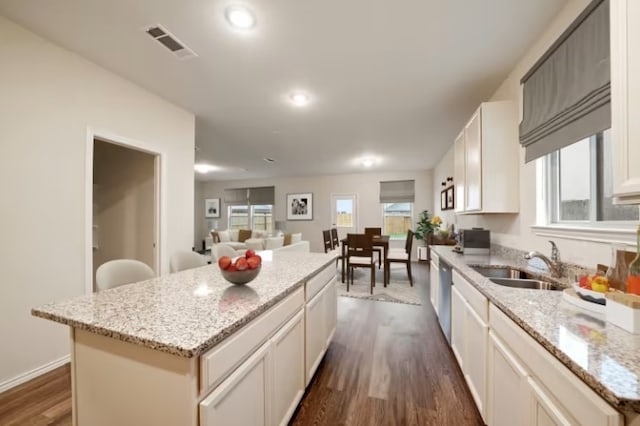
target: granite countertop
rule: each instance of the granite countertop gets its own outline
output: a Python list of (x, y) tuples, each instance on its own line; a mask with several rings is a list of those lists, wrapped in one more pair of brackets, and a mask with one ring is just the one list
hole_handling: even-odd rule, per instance
[(209, 265), (119, 287), (102, 292), (58, 302), (50, 303), (32, 310), (33, 315), (102, 335), (184, 357), (195, 357), (201, 355), (303, 285), (305, 281), (335, 260), (335, 255), (320, 253), (284, 252), (263, 252), (263, 266), (258, 278), (243, 286), (236, 286), (224, 280), (217, 265)]
[[(431, 248), (443, 259), (452, 266), (493, 303), (597, 393), (610, 403), (619, 409), (640, 412), (640, 335), (635, 335), (607, 322), (603, 316), (585, 311), (564, 301), (561, 291), (533, 290), (504, 287), (493, 283), (467, 265), (474, 264), (505, 265), (528, 269), (532, 272), (541, 272), (527, 268), (522, 262), (515, 259), (496, 255), (468, 255), (453, 253), (450, 246), (435, 246)], [(565, 279), (564, 284), (570, 285)]]

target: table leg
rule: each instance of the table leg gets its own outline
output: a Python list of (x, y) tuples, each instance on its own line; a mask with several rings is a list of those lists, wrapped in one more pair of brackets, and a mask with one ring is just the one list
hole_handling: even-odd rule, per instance
[(384, 287), (386, 287), (387, 286), (389, 277), (388, 276), (389, 271), (388, 270), (388, 266), (387, 257), (389, 245), (388, 244), (384, 246), (384, 267), (383, 271), (384, 283)]

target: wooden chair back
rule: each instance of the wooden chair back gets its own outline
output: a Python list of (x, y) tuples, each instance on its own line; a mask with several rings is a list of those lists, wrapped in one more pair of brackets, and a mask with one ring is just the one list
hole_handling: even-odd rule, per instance
[(372, 243), (371, 236), (364, 234), (347, 234), (347, 241), (348, 249), (347, 256), (370, 257), (373, 255), (372, 247)]
[(332, 228), (331, 231), (331, 238), (333, 243), (333, 247), (335, 248), (339, 248), (340, 246), (340, 241), (338, 235), (337, 228)]
[(378, 228), (366, 227), (364, 231), (365, 235), (368, 235), (373, 237), (376, 236), (381, 236), (382, 234), (382, 228)]
[(323, 241), (325, 253), (327, 253), (332, 250), (334, 248), (330, 230), (324, 230), (322, 231), (323, 235)]
[(414, 237), (414, 233), (410, 228), (407, 232), (407, 239), (405, 245), (405, 250), (409, 257), (410, 259), (411, 254), (413, 241)]

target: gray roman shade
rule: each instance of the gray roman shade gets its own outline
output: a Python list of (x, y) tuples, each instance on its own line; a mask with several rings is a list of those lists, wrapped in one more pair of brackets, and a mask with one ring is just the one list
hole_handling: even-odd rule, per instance
[(522, 79), (523, 89), (523, 119), (520, 125), (520, 144), (526, 148), (526, 162), (536, 159), (606, 129), (611, 126), (610, 89), (609, 0), (594, 0)]
[(380, 182), (380, 203), (414, 202), (414, 180), (402, 180), (400, 181), (388, 181)]
[(249, 204), (254, 205), (275, 205), (275, 186), (270, 186), (268, 187), (261, 187), (249, 188)]
[(248, 193), (247, 188), (238, 188), (234, 189), (224, 189), (224, 203), (227, 205), (247, 205), (248, 201)]

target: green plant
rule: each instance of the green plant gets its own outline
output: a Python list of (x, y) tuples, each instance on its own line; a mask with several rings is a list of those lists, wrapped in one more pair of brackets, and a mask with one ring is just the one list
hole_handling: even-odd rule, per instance
[(439, 227), (442, 222), (438, 216), (430, 217), (428, 210), (423, 210), (420, 214), (417, 224), (415, 235), (416, 239), (421, 240), (427, 241), (429, 235), (434, 233)]

